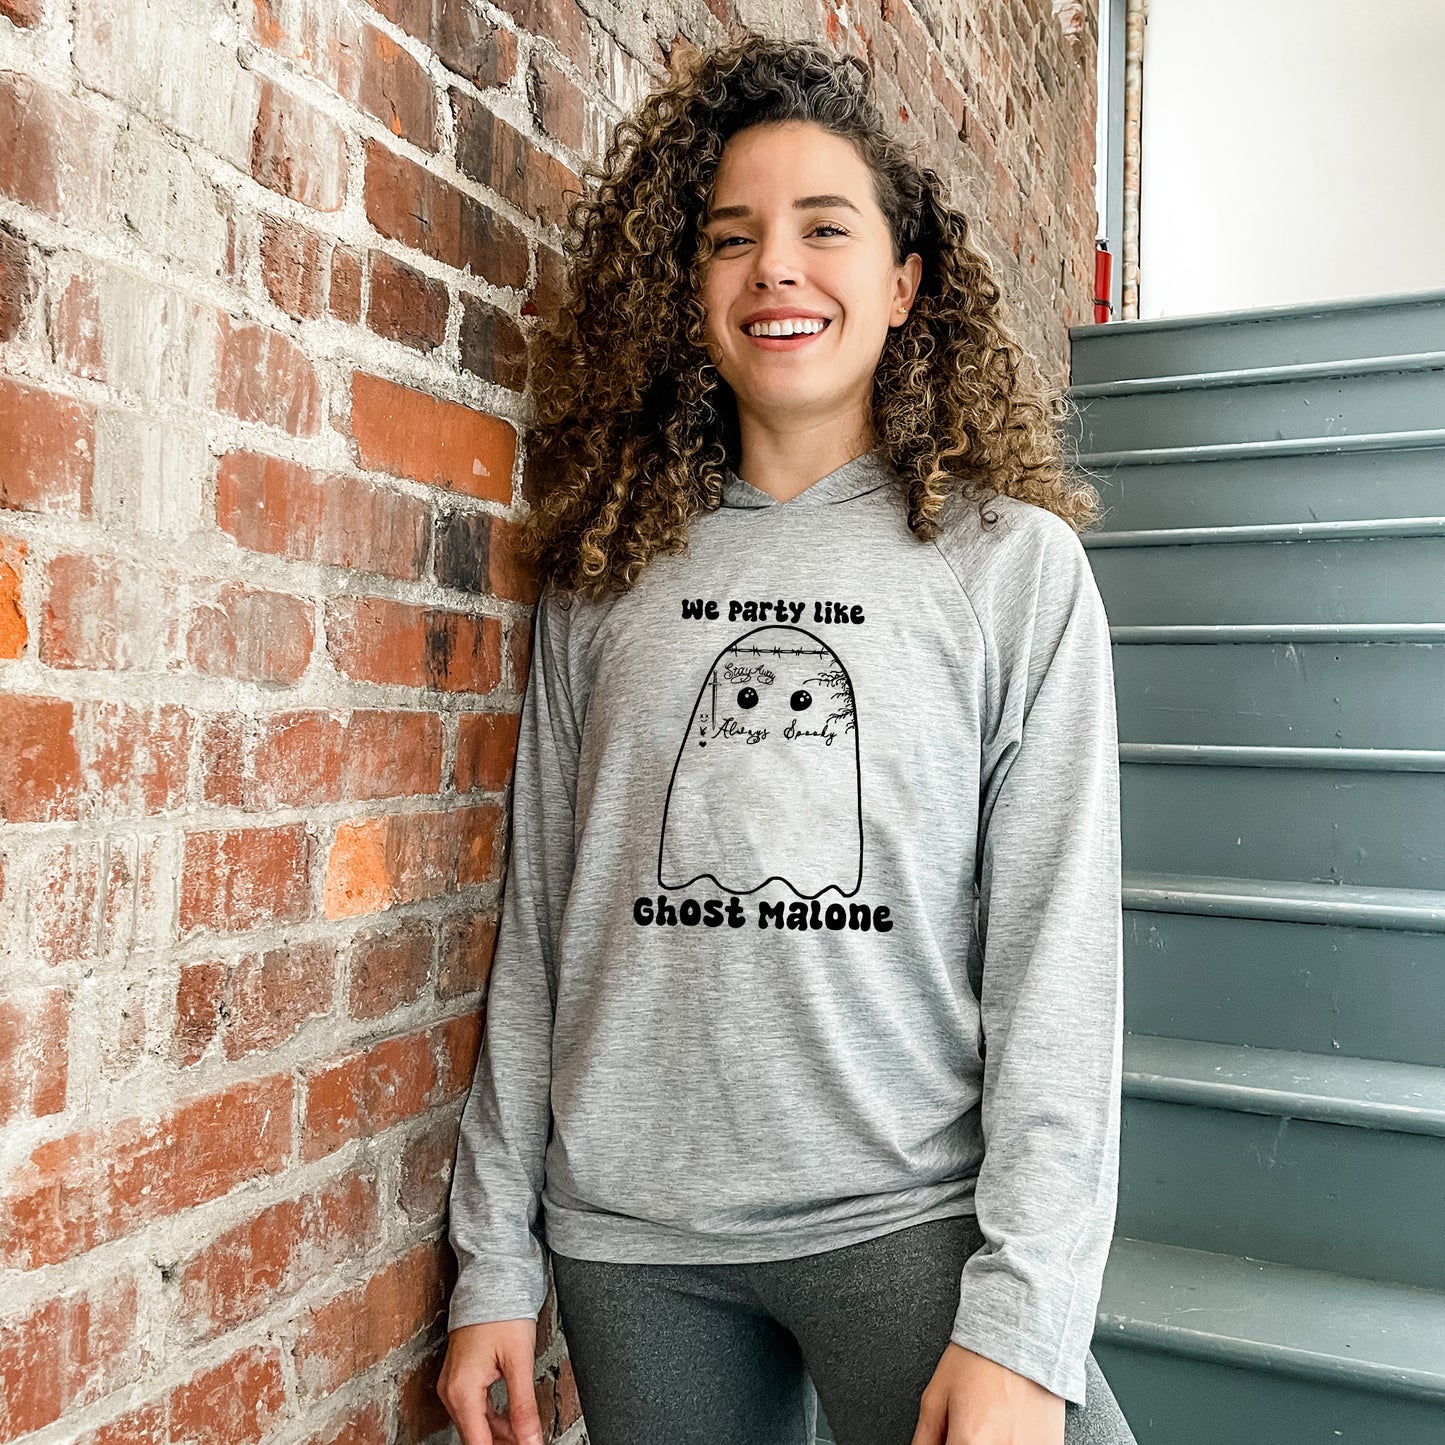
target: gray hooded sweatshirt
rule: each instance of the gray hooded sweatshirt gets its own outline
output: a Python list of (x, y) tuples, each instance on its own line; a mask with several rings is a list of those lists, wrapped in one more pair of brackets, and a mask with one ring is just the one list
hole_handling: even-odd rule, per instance
[(461, 1126), (449, 1232), (460, 1266), (449, 1327), (537, 1315), (546, 1297), (544, 1251), (613, 1262), (762, 1262), (836, 1249), (923, 1222), (975, 1212), (986, 1242), (963, 1267), (952, 1340), (1078, 1403), (1115, 1216), (1122, 1035), (1122, 937), (1117, 735), (1108, 621), (1084, 550), (1072, 527), (1046, 509), (1003, 495), (989, 502), (994, 528), (956, 498), (937, 539), (922, 542), (908, 529), (903, 489), (879, 448), (848, 461), (784, 503), (729, 471), (720, 508), (694, 519), (686, 553), (655, 557), (630, 593), (594, 603), (547, 585), (537, 604), (515, 770), (507, 867), (480, 1056)]

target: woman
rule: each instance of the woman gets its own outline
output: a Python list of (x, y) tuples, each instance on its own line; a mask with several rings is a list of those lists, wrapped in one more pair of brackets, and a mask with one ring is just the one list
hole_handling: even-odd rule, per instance
[[(701, 57), (618, 128), (595, 197), (575, 203), (569, 240), (575, 294), (537, 350), (535, 447), (548, 480), (524, 541), (543, 578), (517, 751), (511, 847), (481, 1055), (462, 1123), (450, 1231), (460, 1265), (440, 1390), (468, 1445), (540, 1440), (533, 1391), (535, 1320), (546, 1294), (545, 1246), (592, 1445), (806, 1445), (820, 1402), (842, 1445), (1059, 1445), (1060, 1441), (1133, 1441), (1088, 1347), (1115, 1214), (1121, 1033), (1121, 937), (1116, 733), (1107, 620), (1075, 529), (1097, 519), (1098, 495), (1063, 471), (1053, 405), (998, 322), (999, 290), (937, 184), (886, 132), (857, 70), (819, 47), (752, 36)], [(500, 1378), (510, 1418), (487, 1395)]]

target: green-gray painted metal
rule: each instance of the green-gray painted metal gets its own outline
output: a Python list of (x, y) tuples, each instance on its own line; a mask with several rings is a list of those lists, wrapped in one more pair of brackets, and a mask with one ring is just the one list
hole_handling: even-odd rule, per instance
[(1122, 763), (1121, 767), (1122, 846), (1125, 869), (1367, 885), (1383, 888), (1432, 889), (1445, 877), (1445, 773), (1415, 771), (1390, 772), (1316, 768), (1253, 768)]
[(1445, 1148), (1436, 1136), (1130, 1097), (1123, 1100), (1117, 1228), (1121, 1234), (1180, 1246), (1445, 1290), (1445, 1261), (1437, 1203), (1445, 1198)]
[(1105, 503), (1104, 528), (1110, 530), (1179, 526), (1244, 525), (1300, 521), (1429, 516), (1440, 513), (1445, 492), (1445, 447), (1340, 451), (1200, 463), (1185, 460), (1174, 464), (1121, 465), (1089, 475)]
[(1302, 306), (1264, 308), (1135, 322), (1079, 326), (1071, 329), (1071, 381), (1078, 385), (1121, 379), (1445, 350), (1445, 290)]
[(1439, 934), (1445, 927), (1445, 895), (1437, 895), (1441, 929), (1433, 931), (1126, 909), (1124, 945), (1125, 1027), (1138, 1033), (1362, 1059), (1391, 1060), (1445, 1069), (1445, 947)]
[(1223, 541), (1168, 547), (1158, 545), (1091, 548), (1089, 559), (1112, 624), (1119, 626), (1204, 623), (1445, 622), (1445, 534), (1259, 543)]
[[(1433, 1290), (1116, 1236), (1105, 1272), (1093, 1348), (1103, 1364), (1103, 1349), (1121, 1345), (1249, 1369), (1268, 1369), (1280, 1377), (1339, 1384), (1358, 1390), (1445, 1405), (1445, 1295)], [(1287, 1431), (1269, 1438), (1272, 1445), (1296, 1445), (1299, 1437)], [(1211, 1438), (1211, 1445), (1231, 1445), (1240, 1437), (1222, 1434)], [(1387, 1441), (1388, 1435), (1358, 1435), (1360, 1441)], [(1110, 1385), (1120, 1394), (1120, 1378), (1109, 1372)]]
[(1081, 454), (1165, 446), (1204, 445), (1242, 441), (1340, 437), (1437, 428), (1445, 408), (1445, 354), (1430, 353), (1420, 357), (1398, 359), (1399, 371), (1369, 370), (1325, 376), (1275, 371), (1251, 373), (1252, 381), (1225, 392), (1201, 378), (1188, 379), (1204, 383), (1165, 390), (1134, 390), (1079, 399), (1070, 429)]
[(1235, 644), (1230, 647), (1189, 645), (1117, 646), (1113, 655), (1120, 736), (1135, 742), (1402, 749), (1413, 747), (1445, 749), (1445, 644)]
[(1445, 768), (1445, 291), (1073, 330), (1073, 443), (1106, 508), (1101, 526), (1081, 536), (1111, 619), (1119, 723), (1125, 920), (1125, 1063), (1119, 1216), (1093, 1347), (1142, 1445), (1445, 1445)]

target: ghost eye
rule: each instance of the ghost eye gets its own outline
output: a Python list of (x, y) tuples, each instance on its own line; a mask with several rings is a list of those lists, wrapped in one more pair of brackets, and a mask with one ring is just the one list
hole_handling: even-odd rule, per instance
[(756, 691), (752, 686), (741, 688), (737, 697), (738, 705), (745, 709), (754, 707), (759, 699)]
[(793, 710), (798, 711), (806, 710), (812, 703), (812, 698), (810, 693), (802, 688), (792, 694), (790, 700)]

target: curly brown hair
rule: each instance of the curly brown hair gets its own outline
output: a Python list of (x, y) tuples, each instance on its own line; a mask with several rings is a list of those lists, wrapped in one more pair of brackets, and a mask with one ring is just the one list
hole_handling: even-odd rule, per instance
[(909, 319), (889, 331), (872, 388), (872, 424), (886, 459), (906, 487), (909, 527), (921, 540), (934, 536), (950, 495), (976, 501), (987, 527), (986, 500), (1000, 492), (1040, 505), (1081, 530), (1101, 517), (1099, 493), (1065, 466), (1060, 425), (1068, 405), (1012, 337), (1000, 315), (1001, 292), (987, 257), (972, 246), (967, 218), (942, 202), (940, 180), (890, 133), (870, 95), (871, 77), (860, 63), (808, 42), (783, 41), (747, 31), (734, 43), (696, 53), (615, 129), (600, 167), (585, 166), (582, 180), (596, 192), (571, 202), (564, 242), (570, 288), (555, 320), (540, 325), (532, 343), (530, 459), (546, 482), (517, 540), (518, 554), (564, 590), (591, 596), (629, 590), (655, 554), (686, 550), (690, 518), (720, 505), (725, 468), (738, 466), (739, 432), (734, 395), (709, 360), (700, 282), (714, 246), (702, 223), (725, 142), (748, 125), (806, 120), (853, 142), (875, 178), (876, 198), (891, 231), (895, 264), (917, 251), (924, 265)]

